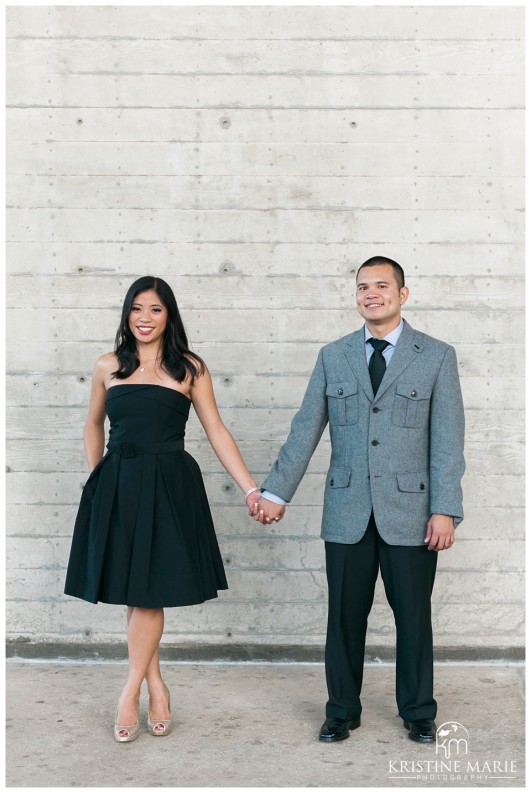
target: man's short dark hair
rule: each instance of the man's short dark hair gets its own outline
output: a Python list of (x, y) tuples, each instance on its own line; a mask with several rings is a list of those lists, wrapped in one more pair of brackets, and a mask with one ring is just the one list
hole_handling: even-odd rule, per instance
[(390, 265), (393, 269), (395, 279), (400, 290), (405, 286), (405, 277), (403, 269), (399, 263), (390, 258), (382, 256), (373, 256), (365, 261), (358, 269), (356, 277), (357, 278), (362, 268), (379, 265)]

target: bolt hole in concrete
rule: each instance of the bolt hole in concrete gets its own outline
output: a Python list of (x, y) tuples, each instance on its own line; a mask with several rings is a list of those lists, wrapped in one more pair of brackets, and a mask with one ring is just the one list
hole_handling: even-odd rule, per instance
[(231, 261), (225, 260), (221, 265), (219, 269), (220, 273), (225, 275), (230, 274), (230, 272), (234, 269), (234, 265)]

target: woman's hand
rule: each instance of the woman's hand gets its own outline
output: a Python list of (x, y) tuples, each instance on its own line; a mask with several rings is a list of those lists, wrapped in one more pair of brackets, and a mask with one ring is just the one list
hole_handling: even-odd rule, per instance
[(246, 503), (249, 509), (249, 516), (254, 517), (257, 512), (258, 507), (258, 503), (261, 498), (261, 491), (258, 489), (248, 495), (246, 499)]

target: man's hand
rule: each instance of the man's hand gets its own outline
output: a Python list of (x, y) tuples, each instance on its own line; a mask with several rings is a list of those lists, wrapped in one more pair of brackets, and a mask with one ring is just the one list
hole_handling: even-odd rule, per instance
[(432, 551), (441, 551), (452, 547), (454, 543), (455, 537), (454, 521), (453, 516), (438, 514), (433, 514), (427, 524), (427, 533), (424, 542), (428, 544), (428, 549)]
[(277, 522), (281, 520), (285, 511), (285, 507), (286, 506), (274, 503), (262, 497), (259, 502), (255, 505), (254, 510), (253, 519), (263, 524), (268, 524), (273, 521)]

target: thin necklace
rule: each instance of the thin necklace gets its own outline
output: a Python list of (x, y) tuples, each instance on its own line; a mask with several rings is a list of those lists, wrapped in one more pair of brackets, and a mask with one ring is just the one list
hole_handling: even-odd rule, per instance
[[(143, 363), (147, 364), (146, 363), (156, 362), (158, 360), (158, 356), (154, 359), (147, 360)], [(143, 373), (145, 370), (145, 366), (141, 366), (139, 371)]]

